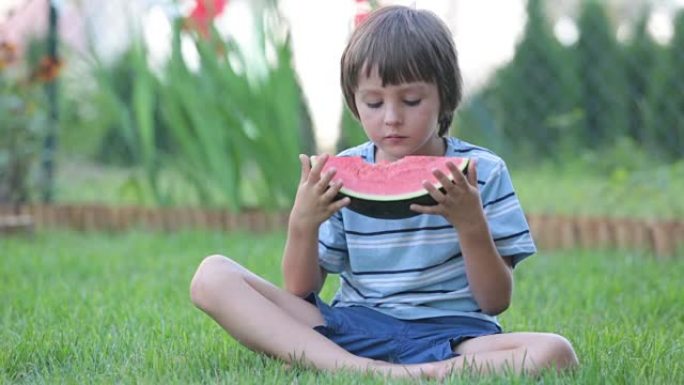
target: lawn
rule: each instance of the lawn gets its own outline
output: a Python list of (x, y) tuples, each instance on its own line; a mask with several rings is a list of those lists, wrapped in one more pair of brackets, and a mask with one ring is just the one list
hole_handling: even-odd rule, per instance
[[(245, 384), (368, 384), (385, 383), (381, 378), (348, 374), (328, 374), (299, 369), (285, 369), (278, 363), (240, 347), (207, 317), (193, 307), (188, 298), (188, 284), (194, 269), (203, 256), (219, 252), (231, 255), (267, 278), (280, 283), (279, 260), (284, 238), (282, 232), (264, 235), (199, 232), (160, 234), (133, 231), (125, 234), (81, 234), (69, 232), (48, 232), (29, 237), (0, 238), (0, 383), (98, 383), (144, 383), (177, 384), (206, 383)], [(684, 313), (682, 309), (684, 258), (660, 261), (638, 253), (567, 251), (539, 254), (520, 264), (516, 271), (516, 288), (513, 305), (502, 317), (503, 326), (510, 331), (534, 330), (558, 332), (570, 338), (583, 364), (577, 372), (558, 377), (549, 373), (542, 383), (589, 384), (684, 384)], [(534, 379), (494, 378), (468, 379), (468, 383), (540, 383)], [(325, 287), (324, 297), (331, 297), (335, 282)], [(458, 377), (446, 382), (462, 383)]]

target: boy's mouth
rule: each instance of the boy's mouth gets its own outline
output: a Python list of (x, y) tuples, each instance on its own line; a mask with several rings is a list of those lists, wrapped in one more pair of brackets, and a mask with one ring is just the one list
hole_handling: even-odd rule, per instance
[(388, 135), (382, 140), (388, 145), (404, 145), (408, 137), (407, 136), (397, 135)]

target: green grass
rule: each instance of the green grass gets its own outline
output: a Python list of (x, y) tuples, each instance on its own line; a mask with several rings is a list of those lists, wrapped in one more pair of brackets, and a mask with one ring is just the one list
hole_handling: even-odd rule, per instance
[(60, 164), (55, 177), (55, 191), (56, 199), (61, 203), (72, 203), (81, 202), (119, 204), (142, 204), (145, 200), (134, 187), (135, 170), (131, 168), (108, 166), (83, 161), (63, 160)]
[(630, 170), (618, 167), (604, 170), (592, 170), (587, 161), (578, 166), (554, 167), (547, 164), (531, 169), (515, 169), (511, 170), (514, 185), (522, 205), (527, 213), (544, 213), (553, 214), (643, 218), (676, 219), (684, 219), (684, 172), (684, 161), (670, 165), (645, 165), (644, 169)]
[[(0, 383), (34, 384), (49, 383), (149, 383), (172, 384), (209, 383), (242, 384), (382, 384), (384, 379), (352, 374), (328, 374), (299, 369), (285, 370), (282, 365), (239, 346), (212, 321), (192, 306), (188, 298), (188, 284), (194, 269), (203, 256), (214, 253), (229, 254), (268, 279), (280, 283), (279, 258), (284, 239), (281, 233), (262, 235), (187, 232), (175, 234), (153, 234), (138, 232), (114, 235), (50, 232), (28, 237), (0, 238)], [(508, 331), (553, 331), (567, 336), (573, 343), (583, 365), (575, 373), (558, 376), (549, 374), (541, 380), (506, 378), (465, 379), (467, 383), (656, 384), (684, 383), (684, 313), (682, 307), (684, 259), (658, 260), (636, 253), (571, 251), (559, 253), (541, 253), (522, 263), (516, 271), (516, 288), (513, 306), (501, 318)], [(327, 285), (323, 297), (331, 297), (335, 284)], [(446, 383), (463, 383), (462, 379), (454, 378)]]

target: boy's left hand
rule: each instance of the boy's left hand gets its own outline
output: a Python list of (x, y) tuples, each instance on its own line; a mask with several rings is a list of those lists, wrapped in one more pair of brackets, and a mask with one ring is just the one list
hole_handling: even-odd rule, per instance
[(476, 163), (475, 159), (471, 159), (468, 165), (467, 176), (457, 168), (453, 162), (447, 162), (447, 166), (452, 174), (453, 180), (451, 180), (440, 170), (433, 170), (433, 174), (441, 184), (444, 191), (443, 192), (428, 181), (423, 181), (423, 186), (437, 203), (435, 206), (428, 206), (413, 204), (410, 206), (411, 210), (424, 214), (436, 214), (444, 216), (458, 231), (470, 225), (480, 224), (478, 219), (484, 219), (482, 207), (477, 181)]

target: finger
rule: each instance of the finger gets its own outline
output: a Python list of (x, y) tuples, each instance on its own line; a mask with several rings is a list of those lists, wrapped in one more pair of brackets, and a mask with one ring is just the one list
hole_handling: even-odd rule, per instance
[(440, 211), (438, 206), (427, 206), (415, 204), (411, 204), (409, 207), (411, 211), (417, 212), (423, 214), (440, 214)]
[(454, 184), (462, 184), (466, 182), (467, 181), (465, 176), (461, 170), (451, 161), (448, 161), (447, 164), (446, 164), (452, 175)]
[(317, 193), (321, 194), (333, 188), (335, 183), (331, 182), (336, 172), (337, 169), (331, 168), (322, 175), (320, 180), (316, 183), (315, 188)]
[(322, 196), (324, 200), (332, 201), (339, 193), (341, 189), (343, 184), (342, 181), (338, 180), (329, 183), (329, 188), (324, 192)]
[(450, 178), (445, 174), (442, 171), (437, 169), (438, 170), (433, 170), (433, 174), (437, 180), (446, 191), (449, 192), (455, 187), (454, 184)]
[(324, 154), (315, 158), (315, 161), (309, 175), (309, 179), (314, 182), (316, 182), (320, 179), (320, 175), (321, 171), (324, 167), (329, 157), (328, 154)]
[(468, 175), (467, 177), (469, 184), (475, 187), (478, 187), (477, 182), (477, 171), (476, 158), (471, 158), (467, 167), (468, 167)]
[(330, 208), (333, 212), (334, 213), (347, 206), (351, 203), (351, 199), (349, 197), (345, 197), (343, 198), (333, 202), (330, 206)]
[(423, 181), (423, 186), (428, 192), (431, 197), (438, 203), (443, 203), (446, 199), (446, 197), (443, 192), (438, 189), (433, 184), (428, 181)]
[(308, 156), (304, 154), (299, 154), (299, 158), (301, 165), (301, 167), (300, 184), (304, 182), (307, 178), (310, 171), (310, 160)]

